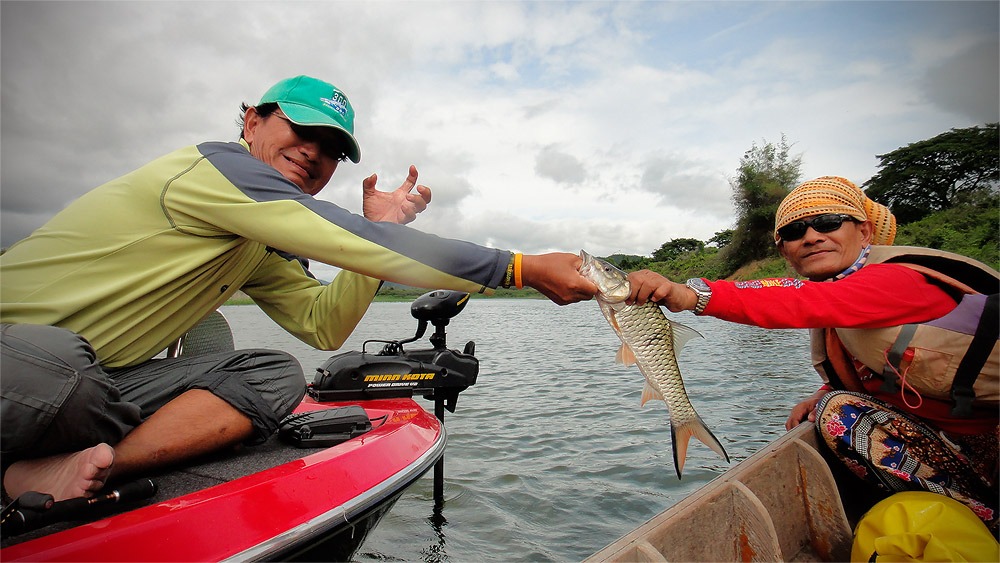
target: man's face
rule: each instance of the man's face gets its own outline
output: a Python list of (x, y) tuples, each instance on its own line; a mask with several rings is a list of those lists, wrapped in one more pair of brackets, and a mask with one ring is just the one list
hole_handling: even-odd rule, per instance
[[(306, 194), (317, 195), (329, 181), (339, 164), (339, 157), (323, 151), (323, 147), (336, 145), (338, 132), (325, 127), (303, 127), (295, 126), (278, 110), (265, 117), (261, 117), (253, 107), (246, 111), (244, 122), (244, 138), (250, 146), (250, 151), (253, 156), (273, 167), (287, 179), (298, 186)], [(296, 129), (309, 132), (301, 136), (296, 133)]]
[(797, 273), (813, 281), (821, 281), (833, 277), (850, 267), (857, 259), (864, 247), (871, 243), (872, 225), (869, 221), (858, 223), (846, 219), (839, 229), (826, 233), (820, 233), (810, 227), (802, 238), (792, 241), (780, 240), (778, 247), (780, 253)]

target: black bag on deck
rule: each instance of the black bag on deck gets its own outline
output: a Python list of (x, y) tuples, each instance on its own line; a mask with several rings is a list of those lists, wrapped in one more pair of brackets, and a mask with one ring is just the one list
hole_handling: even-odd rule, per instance
[(281, 422), (278, 433), (282, 439), (291, 444), (303, 448), (332, 446), (361, 435), (371, 430), (372, 425), (365, 410), (361, 406), (354, 405), (299, 413), (290, 415)]

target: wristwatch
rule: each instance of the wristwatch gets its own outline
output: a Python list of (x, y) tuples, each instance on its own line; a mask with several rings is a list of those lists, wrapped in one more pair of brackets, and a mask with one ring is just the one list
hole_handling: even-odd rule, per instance
[(691, 289), (696, 293), (698, 299), (695, 307), (693, 311), (696, 315), (702, 314), (708, 303), (712, 295), (711, 287), (701, 278), (691, 278), (687, 280), (685, 285)]

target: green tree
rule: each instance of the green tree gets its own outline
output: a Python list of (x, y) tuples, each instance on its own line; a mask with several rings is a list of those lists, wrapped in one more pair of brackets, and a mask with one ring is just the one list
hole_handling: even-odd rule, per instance
[(945, 210), (933, 213), (917, 221), (899, 227), (894, 245), (922, 246), (954, 252), (983, 262), (996, 269), (1000, 269), (1000, 230), (998, 226), (1000, 197), (995, 193), (988, 196), (984, 196), (974, 203), (961, 203)]
[(682, 238), (664, 242), (652, 255), (654, 260), (659, 261), (665, 261), (674, 259), (686, 253), (699, 251), (704, 249), (704, 243), (696, 239), (690, 238)]
[(729, 244), (732, 240), (734, 232), (733, 229), (729, 229), (717, 232), (712, 238), (708, 240), (708, 244), (715, 244), (717, 248), (723, 248)]
[(623, 270), (628, 271), (642, 269), (648, 261), (650, 259), (643, 257), (634, 255), (614, 254), (605, 258), (605, 259)]
[(900, 225), (916, 221), (934, 212), (950, 208), (980, 192), (996, 192), (1000, 170), (1000, 128), (996, 122), (985, 125), (951, 130), (926, 140), (913, 143), (877, 157), (880, 161), (879, 172), (863, 184), (868, 197), (890, 207)]
[(729, 274), (748, 262), (777, 255), (773, 239), (774, 218), (778, 205), (800, 180), (801, 156), (790, 157), (790, 146), (783, 134), (780, 143), (776, 145), (766, 141), (759, 147), (755, 142), (741, 159), (736, 178), (730, 182), (734, 190), (733, 198), (737, 211), (737, 222), (730, 242), (721, 252)]

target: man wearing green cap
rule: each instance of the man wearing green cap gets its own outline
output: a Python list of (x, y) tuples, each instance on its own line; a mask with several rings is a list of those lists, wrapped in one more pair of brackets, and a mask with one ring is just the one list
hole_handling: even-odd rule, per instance
[[(335, 86), (303, 75), (276, 83), (254, 107), (243, 106), (241, 138), (238, 143), (210, 142), (177, 150), (84, 195), (1, 257), (2, 423), (3, 486), (11, 497), (29, 490), (51, 493), (56, 500), (93, 495), (109, 478), (151, 469), (232, 445), (264, 441), (300, 401), (304, 391), (303, 370), (288, 353), (270, 350), (241, 350), (189, 357), (153, 358), (242, 288), (277, 323), (306, 343), (325, 351), (338, 348), (358, 324), (383, 279), (413, 286), (489, 293), (500, 285), (532, 286), (560, 305), (590, 298), (597, 289), (577, 273), (578, 256), (561, 253), (526, 256), (426, 234), (404, 226), (430, 202), (430, 190), (417, 184), (415, 167), (401, 187), (391, 193), (376, 190), (374, 174), (363, 182), (363, 217), (313, 197), (326, 185), (342, 160), (360, 161), (361, 152), (354, 134), (354, 112), (347, 97)], [(344, 270), (326, 286), (308, 274), (308, 260), (318, 260)]]

